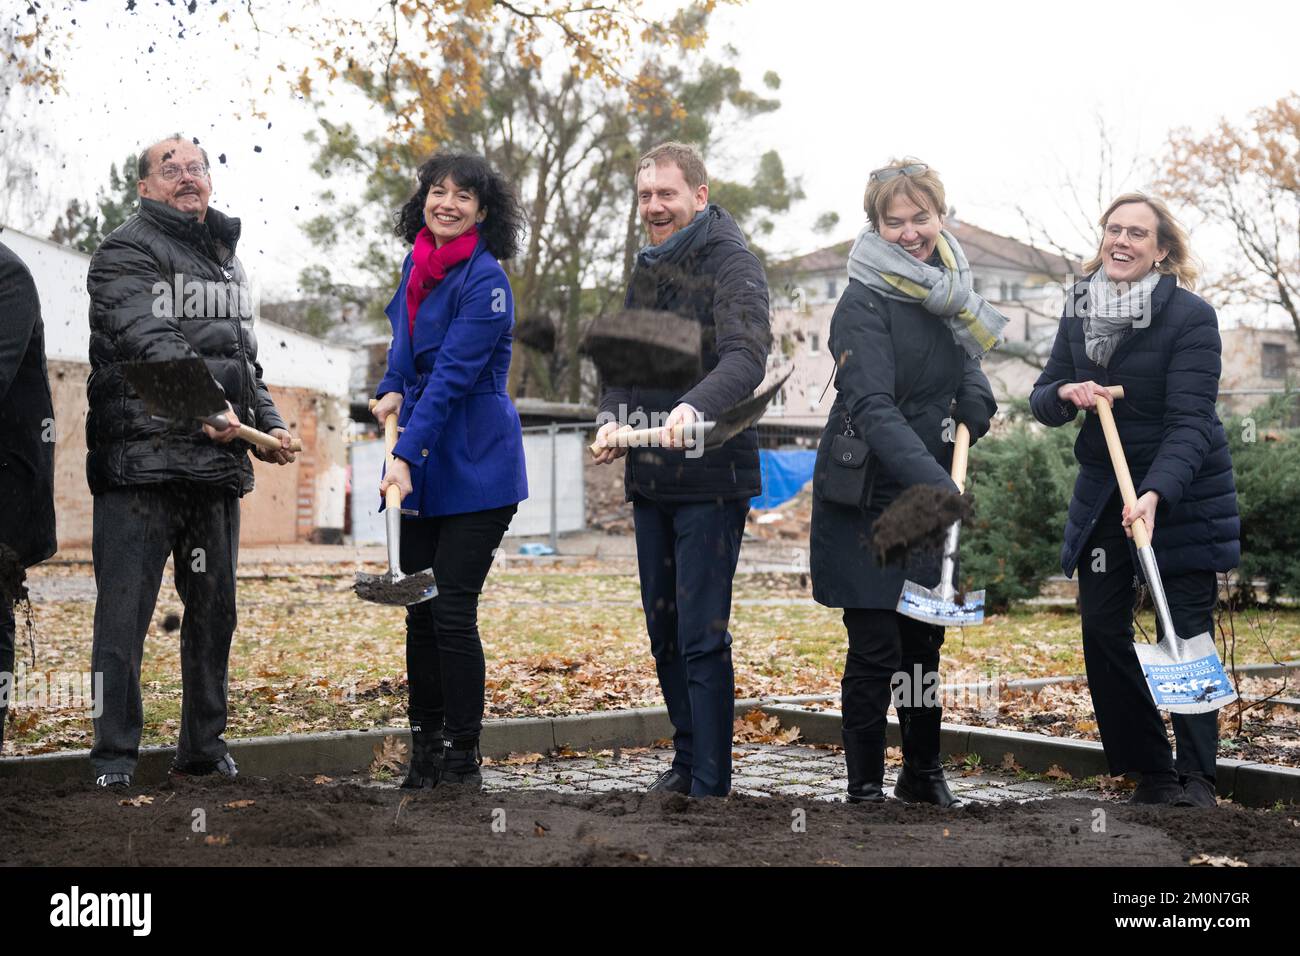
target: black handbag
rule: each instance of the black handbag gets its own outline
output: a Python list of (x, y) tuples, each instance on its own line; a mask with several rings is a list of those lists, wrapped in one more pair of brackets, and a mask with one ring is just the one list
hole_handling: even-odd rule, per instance
[(861, 506), (865, 488), (867, 473), (865, 465), (870, 453), (867, 443), (856, 435), (850, 415), (845, 411), (843, 431), (832, 439), (825, 476), (821, 490), (822, 499), (831, 503), (856, 508)]

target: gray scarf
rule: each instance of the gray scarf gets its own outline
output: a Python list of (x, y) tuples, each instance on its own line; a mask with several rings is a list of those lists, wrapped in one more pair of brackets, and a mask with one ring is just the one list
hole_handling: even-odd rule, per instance
[(1085, 352), (1091, 360), (1103, 367), (1107, 367), (1116, 350), (1131, 330), (1150, 321), (1152, 294), (1161, 277), (1160, 273), (1153, 269), (1142, 279), (1136, 282), (1113, 283), (1107, 278), (1103, 266), (1092, 275), (1088, 287), (1088, 310), (1084, 318)]
[(850, 276), (890, 299), (907, 302), (920, 302), (927, 311), (943, 319), (949, 327), (956, 342), (972, 357), (979, 357), (997, 345), (1002, 329), (1009, 320), (973, 291), (968, 261), (955, 237), (944, 229), (935, 242), (941, 265), (935, 266), (915, 258), (896, 243), (884, 240), (868, 225), (858, 236), (849, 254), (848, 271)]

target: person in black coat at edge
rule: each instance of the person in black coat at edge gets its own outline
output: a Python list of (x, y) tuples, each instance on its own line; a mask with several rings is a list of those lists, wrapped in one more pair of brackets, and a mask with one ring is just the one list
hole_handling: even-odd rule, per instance
[(903, 616), (895, 611), (905, 580), (933, 588), (940, 576), (940, 554), (914, 557), (905, 568), (878, 565), (870, 529), (882, 512), (907, 487), (925, 483), (957, 491), (949, 475), (955, 422), (967, 424), (973, 443), (986, 433), (997, 406), (979, 358), (995, 345), (1006, 319), (973, 292), (967, 260), (955, 238), (944, 229), (945, 193), (936, 169), (906, 158), (871, 172), (864, 203), (869, 221), (849, 253), (849, 282), (832, 317), (828, 341), (836, 361), (836, 395), (818, 449), (814, 472), (810, 567), (815, 601), (842, 609), (849, 647), (842, 682), (842, 728), (849, 802), (876, 802), (886, 799), (883, 789), (887, 710), (892, 696), (899, 717), (904, 765), (893, 793), (900, 801), (959, 806), (946, 784), (940, 760), (941, 709), (924, 690), (938, 685), (939, 653), (945, 629)]
[[(763, 380), (771, 340), (767, 277), (730, 214), (708, 200), (707, 172), (699, 154), (687, 144), (664, 143), (640, 158), (636, 182), (638, 206), (650, 243), (638, 253), (625, 298), (627, 308), (672, 312), (700, 323), (703, 375), (686, 390), (605, 387), (600, 401), (598, 443), (641, 413), (665, 425), (660, 447), (634, 449), (627, 457), (624, 491), (632, 502), (641, 589), (652, 653), (674, 733), (675, 760), (650, 789), (719, 797), (730, 793), (734, 681), (728, 626), (732, 585), (750, 500), (762, 490), (756, 427), (750, 427), (709, 452), (683, 451), (669, 429), (699, 419), (710, 420), (751, 395)], [(622, 449), (606, 448), (598, 452), (597, 463), (608, 463), (627, 453)]]
[(1172, 716), (1178, 759), (1173, 760), (1164, 726), (1134, 653), (1132, 618), (1139, 565), (1130, 543), (1132, 521), (1141, 516), (1151, 536), (1176, 632), (1185, 638), (1214, 629), (1218, 573), (1238, 566), (1240, 526), (1230, 452), (1215, 406), (1221, 367), (1221, 345), (1215, 309), (1192, 292), (1196, 277), (1186, 234), (1161, 200), (1132, 192), (1115, 199), (1100, 220), (1102, 235), (1098, 252), (1083, 268), (1088, 275), (1070, 292), (1049, 359), (1030, 396), (1033, 415), (1046, 426), (1061, 426), (1110, 397), (1104, 386), (1124, 386), (1125, 398), (1113, 404), (1115, 420), (1138, 495), (1136, 510), (1123, 506), (1099, 421), (1089, 414), (1074, 445), (1079, 471), (1069, 508), (1061, 564), (1067, 577), (1078, 568), (1082, 635), (1089, 688), (1111, 774), (1140, 773), (1133, 803), (1215, 806), (1217, 712)]
[(52, 556), (56, 550), (53, 480), (54, 452), (53, 409), (44, 350), (43, 325), (37, 291), (29, 270), (17, 255), (0, 242), (0, 751), (3, 745), (8, 706), (14, 692), (15, 642), (14, 604), (20, 597), (20, 579), (26, 569)]

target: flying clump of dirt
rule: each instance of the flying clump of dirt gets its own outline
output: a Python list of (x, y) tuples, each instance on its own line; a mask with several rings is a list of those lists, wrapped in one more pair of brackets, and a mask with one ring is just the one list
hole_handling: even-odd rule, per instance
[(932, 485), (914, 485), (904, 490), (882, 513), (872, 526), (872, 538), (880, 565), (905, 565), (912, 556), (936, 552), (942, 547), (947, 530), (954, 521), (967, 521), (973, 508), (970, 495), (960, 495)]

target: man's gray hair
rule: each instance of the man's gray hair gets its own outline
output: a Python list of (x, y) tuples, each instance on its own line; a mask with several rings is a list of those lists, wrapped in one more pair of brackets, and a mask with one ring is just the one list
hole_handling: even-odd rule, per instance
[(148, 178), (151, 170), (149, 155), (154, 146), (168, 142), (189, 142), (199, 147), (205, 166), (210, 167), (210, 161), (205, 149), (200, 146), (197, 139), (185, 136), (178, 132), (154, 142), (145, 148), (139, 155), (137, 162), (137, 178), (142, 181)]

